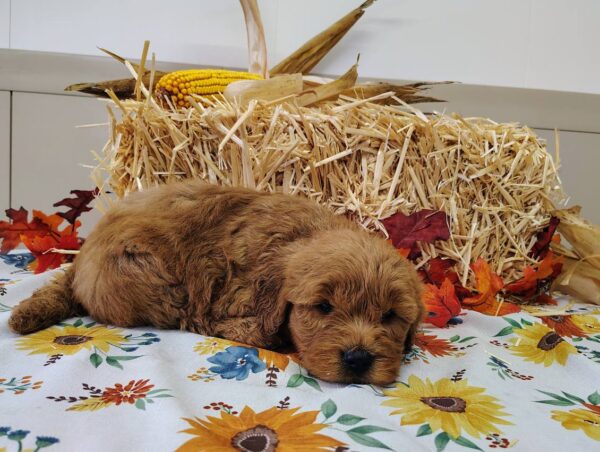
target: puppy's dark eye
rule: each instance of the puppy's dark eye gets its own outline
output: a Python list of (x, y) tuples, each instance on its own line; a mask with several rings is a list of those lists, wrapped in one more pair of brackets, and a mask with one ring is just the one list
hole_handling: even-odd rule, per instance
[(395, 318), (396, 316), (394, 311), (393, 310), (389, 310), (383, 314), (382, 319), (383, 322), (389, 322)]
[(316, 306), (319, 311), (324, 314), (328, 314), (332, 312), (333, 311), (333, 307), (330, 303), (326, 301), (322, 301), (317, 305)]

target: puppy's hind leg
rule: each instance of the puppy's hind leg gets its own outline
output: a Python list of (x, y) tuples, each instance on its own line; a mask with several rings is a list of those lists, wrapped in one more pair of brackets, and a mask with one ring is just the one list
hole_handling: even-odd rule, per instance
[(51, 326), (63, 320), (74, 316), (85, 315), (85, 311), (82, 306), (77, 303), (72, 292), (72, 284), (74, 271), (71, 266), (65, 273), (61, 273), (51, 282), (34, 292), (31, 297), (22, 301), (12, 312), (8, 323), (11, 330), (20, 334), (28, 334)]

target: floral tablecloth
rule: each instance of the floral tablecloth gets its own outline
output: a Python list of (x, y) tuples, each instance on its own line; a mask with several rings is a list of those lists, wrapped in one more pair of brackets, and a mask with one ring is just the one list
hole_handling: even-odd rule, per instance
[(8, 332), (7, 321), (11, 308), (53, 276), (54, 271), (35, 276), (24, 270), (31, 257), (26, 254), (0, 255), (0, 451), (162, 451), (175, 450), (216, 451), (411, 450), (481, 450), (496, 449), (577, 451), (600, 450), (600, 309), (573, 303), (566, 310), (533, 315), (525, 312), (498, 318), (468, 311), (453, 320), (447, 329), (423, 328), (394, 386), (386, 387), (329, 384), (313, 378), (289, 356), (185, 332), (150, 329), (121, 329), (95, 323), (91, 318), (76, 318), (23, 338)]

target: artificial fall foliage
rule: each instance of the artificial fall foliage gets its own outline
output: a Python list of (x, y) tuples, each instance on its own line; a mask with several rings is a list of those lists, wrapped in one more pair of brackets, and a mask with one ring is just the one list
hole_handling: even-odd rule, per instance
[(555, 233), (560, 222), (559, 217), (551, 217), (548, 226), (538, 233), (536, 239), (537, 239), (531, 251), (531, 257), (537, 259), (544, 258), (549, 251), (551, 243), (555, 235)]
[(425, 209), (416, 212), (410, 215), (405, 215), (400, 212), (387, 218), (382, 221), (392, 243), (402, 254), (411, 259), (417, 258), (421, 253), (420, 249), (417, 242), (431, 243), (437, 240), (448, 240), (450, 237), (450, 231), (448, 225), (448, 220), (444, 212)]
[(423, 301), (426, 307), (427, 313), (425, 321), (441, 328), (447, 325), (450, 320), (460, 314), (461, 310), (461, 304), (457, 297), (453, 283), (446, 277), (439, 287), (434, 284), (425, 284), (425, 289), (423, 295)]
[[(553, 219), (545, 230), (541, 231), (533, 248), (532, 256), (544, 257), (536, 265), (527, 267), (522, 278), (506, 286), (485, 260), (479, 259), (470, 266), (476, 277), (476, 287), (474, 291), (463, 286), (458, 275), (453, 269), (455, 262), (449, 259), (435, 258), (418, 271), (425, 285), (423, 299), (427, 313), (425, 321), (439, 327), (443, 327), (464, 308), (492, 315), (503, 315), (520, 311), (519, 305), (506, 301), (498, 301), (499, 296), (511, 297), (538, 303), (553, 303), (552, 299), (546, 294), (552, 282), (562, 270), (562, 260), (548, 250), (559, 221)], [(73, 259), (72, 255), (60, 253), (52, 250), (78, 250), (83, 242), (78, 236), (78, 229), (81, 224), (78, 220), (82, 213), (91, 210), (90, 203), (98, 194), (97, 190), (71, 190), (72, 197), (54, 203), (55, 207), (62, 206), (70, 208), (65, 212), (59, 212), (49, 215), (34, 209), (30, 220), (27, 209), (7, 209), (6, 214), (10, 221), (0, 221), (0, 253), (7, 253), (23, 242), (36, 259), (28, 267), (36, 273), (56, 268)], [(423, 210), (410, 215), (397, 214), (383, 221), (391, 242), (403, 256), (413, 260), (420, 256), (419, 243), (432, 243), (436, 240), (447, 240), (450, 235), (447, 216), (441, 211)], [(65, 220), (69, 223), (61, 231), (60, 226)]]
[[(559, 222), (558, 218), (553, 217), (546, 228), (538, 233), (536, 242), (532, 248), (531, 255), (534, 259), (542, 259), (534, 265), (526, 267), (522, 278), (505, 286), (500, 276), (493, 271), (487, 262), (480, 258), (470, 265), (476, 279), (476, 286), (473, 290), (463, 286), (457, 272), (453, 270), (455, 261), (438, 257), (432, 259), (418, 270), (424, 285), (423, 301), (427, 312), (424, 321), (438, 327), (444, 327), (454, 317), (460, 314), (461, 308), (470, 309), (489, 315), (504, 315), (521, 311), (518, 305), (505, 299), (511, 299), (539, 304), (554, 304), (554, 300), (547, 294), (553, 280), (560, 274), (562, 267), (562, 260), (554, 255), (550, 249), (550, 245), (558, 236), (554, 235)], [(392, 243), (401, 255), (413, 261), (420, 256), (419, 243), (432, 243), (436, 240), (448, 240), (450, 233), (447, 216), (441, 211), (423, 210), (410, 215), (397, 214), (382, 221)]]
[(99, 193), (98, 188), (91, 190), (73, 190), (69, 193), (75, 196), (71, 198), (65, 198), (53, 204), (54, 207), (65, 206), (70, 208), (67, 212), (59, 212), (56, 214), (70, 222), (69, 223), (74, 224), (79, 217), (85, 212), (93, 210), (89, 205), (98, 195)]
[(465, 298), (462, 302), (463, 306), (482, 313), (492, 315), (504, 315), (521, 311), (519, 306), (509, 302), (497, 301), (497, 295), (504, 286), (502, 279), (497, 275), (483, 259), (479, 258), (475, 263), (471, 264), (471, 268), (475, 274), (477, 285), (477, 294), (471, 297)]
[(426, 283), (433, 284), (439, 286), (447, 279), (453, 284), (458, 299), (461, 300), (472, 295), (471, 291), (464, 287), (460, 282), (458, 274), (452, 269), (456, 262), (450, 259), (445, 259), (438, 257), (430, 260), (428, 267), (419, 270), (420, 278)]
[(547, 292), (552, 282), (562, 271), (563, 261), (562, 257), (558, 257), (551, 251), (547, 251), (544, 258), (535, 266), (527, 266), (524, 270), (524, 277), (506, 286), (504, 291), (508, 294), (514, 295), (524, 300), (532, 300)]
[[(29, 219), (29, 212), (22, 207), (18, 209), (6, 209), (6, 215), (9, 221), (0, 221), (0, 253), (7, 253), (22, 244), (31, 252), (35, 259), (29, 265), (29, 269), (37, 273), (41, 273), (47, 270), (57, 268), (62, 264), (71, 261), (74, 256), (55, 251), (59, 250), (77, 251), (81, 246), (82, 241), (78, 236), (78, 228), (82, 225), (78, 218), (82, 213), (91, 210), (89, 203), (98, 195), (98, 190), (72, 190), (73, 198), (66, 198), (53, 205), (70, 207), (67, 212), (59, 212), (49, 215), (37, 210), (33, 210), (31, 219)], [(64, 228), (60, 229), (65, 220), (69, 223)]]

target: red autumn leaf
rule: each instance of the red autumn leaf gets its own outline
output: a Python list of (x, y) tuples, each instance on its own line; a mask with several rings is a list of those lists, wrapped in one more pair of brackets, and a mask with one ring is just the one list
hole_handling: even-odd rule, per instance
[(551, 217), (548, 226), (541, 231), (537, 233), (537, 240), (533, 246), (530, 252), (530, 256), (535, 259), (544, 258), (549, 250), (551, 241), (560, 222), (559, 218), (555, 217)]
[(505, 287), (505, 292), (517, 296), (526, 300), (536, 297), (545, 292), (549, 289), (550, 284), (560, 273), (562, 269), (562, 258), (556, 257), (552, 251), (548, 251), (543, 259), (538, 263), (536, 268), (528, 266), (524, 269), (522, 278), (510, 284)]
[(70, 223), (74, 224), (77, 218), (84, 212), (92, 210), (92, 208), (88, 205), (98, 196), (99, 192), (98, 188), (91, 190), (71, 190), (70, 193), (76, 196), (73, 198), (65, 198), (53, 204), (54, 207), (65, 206), (70, 208), (66, 213), (59, 213), (57, 214), (65, 219)]
[(455, 264), (454, 260), (437, 257), (430, 260), (428, 268), (420, 270), (419, 272), (424, 282), (434, 284), (439, 287), (445, 279), (449, 279), (452, 284), (454, 285), (456, 294), (459, 300), (461, 300), (472, 295), (472, 293), (461, 284), (458, 274), (451, 269)]
[(503, 287), (503, 281), (497, 274), (493, 272), (487, 263), (483, 259), (479, 258), (475, 263), (471, 264), (471, 268), (475, 274), (478, 294), (472, 297), (465, 298), (461, 303), (465, 307), (485, 314), (494, 315), (504, 315), (520, 311), (519, 306), (509, 302), (498, 302), (495, 297)]
[(420, 254), (420, 250), (416, 242), (432, 243), (436, 240), (448, 240), (450, 236), (450, 232), (447, 218), (444, 212), (424, 209), (407, 216), (399, 212), (381, 221), (393, 243), (396, 248), (405, 248), (410, 249), (410, 253), (409, 258), (414, 259)]
[(29, 249), (36, 259), (34, 269), (35, 274), (41, 273), (49, 269), (53, 269), (57, 268), (63, 263), (68, 261), (72, 256), (54, 252), (49, 250), (53, 249), (76, 250), (80, 249), (80, 243), (77, 237), (77, 232), (67, 232), (68, 227), (59, 234), (58, 238), (52, 235), (28, 237), (23, 235), (22, 240), (26, 247)]
[(19, 210), (11, 209), (6, 210), (6, 214), (10, 221), (0, 221), (0, 238), (2, 242), (0, 249), (0, 253), (6, 253), (17, 247), (22, 241), (21, 237), (26, 237), (31, 238), (37, 236), (45, 236), (49, 234), (55, 234), (58, 226), (63, 220), (55, 215), (47, 216), (40, 212), (34, 210), (32, 220), (28, 221), (28, 211), (22, 207)]
[(435, 285), (426, 283), (423, 295), (423, 300), (427, 314), (423, 322), (432, 324), (440, 328), (446, 326), (450, 319), (460, 314), (461, 306), (456, 296), (453, 283), (448, 279), (445, 279), (439, 288)]

